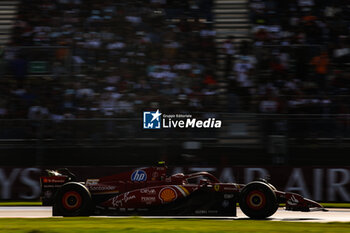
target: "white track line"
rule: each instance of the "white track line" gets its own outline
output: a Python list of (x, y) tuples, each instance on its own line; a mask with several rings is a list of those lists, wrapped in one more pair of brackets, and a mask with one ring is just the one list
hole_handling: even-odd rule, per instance
[[(332, 208), (327, 212), (318, 211), (312, 212), (300, 212), (286, 211), (281, 208), (267, 220), (273, 221), (304, 222), (350, 222), (350, 209), (342, 209)], [(52, 207), (43, 207), (39, 206), (33, 207), (0, 207), (0, 218), (45, 218), (52, 217)], [(202, 219), (225, 220), (245, 220), (249, 218), (243, 214), (241, 210), (237, 207), (237, 217), (224, 217), (190, 216), (142, 216), (141, 218), (156, 218), (162, 219), (166, 218), (185, 219), (196, 219), (194, 218)], [(99, 218), (127, 218), (130, 216), (93, 216)]]

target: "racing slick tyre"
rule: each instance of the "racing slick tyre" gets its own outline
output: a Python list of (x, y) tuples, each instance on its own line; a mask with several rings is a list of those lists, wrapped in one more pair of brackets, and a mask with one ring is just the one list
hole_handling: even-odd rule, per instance
[(251, 218), (256, 219), (264, 219), (272, 215), (276, 212), (278, 208), (278, 204), (276, 196), (274, 192), (271, 187), (267, 184), (259, 181), (255, 181), (248, 184), (243, 188), (240, 194), (240, 202), (239, 200), (240, 207), (244, 214)]
[(55, 199), (55, 203), (53, 207), (53, 215), (55, 216), (59, 215), (64, 216), (89, 216), (92, 210), (92, 200), (91, 195), (88, 189), (83, 185), (79, 183), (75, 182), (70, 182), (65, 184), (57, 191)]

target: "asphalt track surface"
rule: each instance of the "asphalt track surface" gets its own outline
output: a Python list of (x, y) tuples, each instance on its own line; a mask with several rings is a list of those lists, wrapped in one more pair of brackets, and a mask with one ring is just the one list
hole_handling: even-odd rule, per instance
[[(350, 209), (331, 208), (326, 212), (322, 211), (302, 212), (286, 211), (281, 208), (272, 216), (267, 220), (276, 221), (301, 222), (350, 222)], [(12, 207), (0, 207), (0, 218), (43, 218), (52, 217), (52, 207), (43, 207), (39, 206), (35, 207)], [(239, 208), (237, 208), (237, 217), (205, 217), (195, 216), (185, 217), (173, 216), (175, 217), (167, 216), (148, 216), (143, 218), (176, 218), (180, 219), (191, 218), (212, 219), (235, 220), (245, 220), (250, 219), (243, 214)], [(125, 218), (123, 217), (114, 217), (117, 218)], [(105, 217), (103, 216), (97, 216), (100, 217)]]

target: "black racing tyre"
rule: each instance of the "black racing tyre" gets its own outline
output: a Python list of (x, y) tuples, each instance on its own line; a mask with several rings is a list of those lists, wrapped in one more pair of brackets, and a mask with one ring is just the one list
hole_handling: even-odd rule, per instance
[(259, 181), (255, 181), (248, 184), (244, 187), (240, 193), (240, 202), (239, 200), (240, 207), (244, 214), (251, 218), (256, 219), (264, 219), (272, 215), (276, 212), (278, 208), (278, 204), (276, 196), (274, 192), (271, 187), (267, 184)]
[(63, 185), (57, 192), (55, 198), (55, 203), (53, 207), (53, 215), (72, 216), (90, 216), (92, 209), (92, 200), (91, 195), (88, 189), (83, 185), (79, 183), (75, 182), (70, 182)]

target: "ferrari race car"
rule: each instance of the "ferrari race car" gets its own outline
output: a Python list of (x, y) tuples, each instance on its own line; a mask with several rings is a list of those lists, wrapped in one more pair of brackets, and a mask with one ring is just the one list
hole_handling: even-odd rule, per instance
[(170, 176), (166, 175), (167, 167), (163, 164), (153, 167), (139, 168), (131, 171), (100, 178), (90, 179), (80, 182), (76, 181), (75, 176), (66, 169), (59, 171), (48, 171), (47, 175), (40, 178), (42, 190), (41, 197), (43, 205), (53, 206), (53, 216), (79, 216), (102, 215), (170, 215), (193, 216), (236, 216), (236, 204), (238, 203), (244, 214), (253, 219), (264, 219), (274, 214), (277, 210), (280, 203), (285, 203), (285, 209), (295, 211), (324, 210), (323, 206), (316, 202), (305, 198), (298, 194), (279, 191), (272, 185), (264, 180), (254, 181), (248, 184), (222, 183), (214, 176), (207, 172), (200, 172), (189, 174), (178, 173)]

